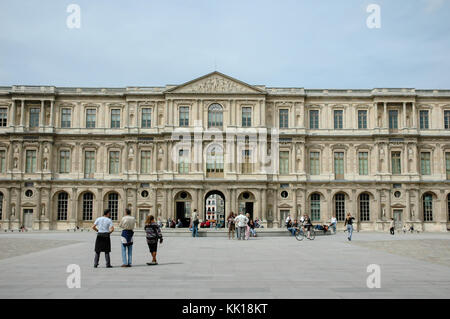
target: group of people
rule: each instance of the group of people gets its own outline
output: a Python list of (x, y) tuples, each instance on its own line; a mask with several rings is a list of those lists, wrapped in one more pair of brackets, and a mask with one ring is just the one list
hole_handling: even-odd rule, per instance
[(260, 227), (258, 220), (253, 220), (249, 213), (243, 214), (242, 210), (239, 215), (236, 216), (232, 211), (227, 219), (228, 236), (229, 240), (235, 238), (235, 232), (238, 240), (247, 240), (251, 237), (256, 237), (256, 228)]
[[(235, 233), (238, 240), (247, 240), (251, 237), (256, 237), (256, 228), (260, 228), (261, 226), (258, 220), (253, 220), (248, 212), (245, 216), (243, 212), (236, 216), (232, 211), (227, 218), (226, 223), (228, 230), (228, 239), (235, 239)], [(198, 212), (195, 208), (191, 216), (190, 228), (192, 233), (192, 237), (199, 237), (198, 230), (200, 223)]]
[[(111, 245), (110, 235), (114, 232), (114, 227), (111, 218), (111, 213), (110, 209), (106, 209), (103, 214), (103, 216), (96, 219), (92, 228), (97, 232), (95, 247), (94, 267), (98, 268), (101, 251), (105, 254), (106, 266), (108, 268), (112, 268), (110, 259)], [(134, 229), (136, 225), (136, 221), (135, 217), (131, 216), (131, 211), (126, 208), (125, 213), (118, 227), (122, 228), (121, 237), (122, 259), (122, 267), (132, 267), (132, 261), (133, 241)], [(149, 215), (146, 217), (145, 224), (146, 240), (153, 260), (146, 265), (157, 265), (156, 257), (158, 242), (161, 244), (163, 241), (161, 230), (161, 226), (156, 222), (154, 216)]]
[[(307, 239), (311, 239), (311, 228), (313, 225), (310, 218), (308, 214), (304, 214), (298, 221), (297, 219), (293, 220), (291, 219), (290, 215), (288, 215), (285, 222), (285, 227), (286, 225), (288, 231), (291, 232), (292, 236), (295, 236), (297, 230), (298, 230), (301, 226), (306, 233)], [(353, 223), (355, 219), (348, 212), (344, 222), (344, 227), (346, 227), (348, 241), (352, 240), (353, 227)], [(330, 225), (322, 225), (321, 228), (326, 232), (329, 228), (333, 229), (333, 232), (336, 233), (337, 223), (337, 218), (333, 215), (330, 221)]]

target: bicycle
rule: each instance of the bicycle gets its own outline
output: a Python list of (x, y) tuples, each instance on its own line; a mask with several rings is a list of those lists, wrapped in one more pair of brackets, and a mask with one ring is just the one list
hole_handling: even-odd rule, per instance
[[(307, 231), (304, 230), (302, 226), (301, 228), (296, 228), (295, 234), (295, 238), (299, 241), (301, 241), (305, 238), (307, 238)], [(310, 235), (309, 239), (312, 240), (314, 240), (316, 235), (313, 226), (311, 226), (310, 231)]]

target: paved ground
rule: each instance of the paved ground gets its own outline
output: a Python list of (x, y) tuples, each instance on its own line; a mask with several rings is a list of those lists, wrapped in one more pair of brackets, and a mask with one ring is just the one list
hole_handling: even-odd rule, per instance
[[(239, 299), (244, 298), (450, 298), (450, 234), (413, 234), (392, 236), (378, 233), (355, 233), (353, 242), (347, 242), (343, 233), (332, 236), (317, 237), (315, 241), (298, 242), (292, 237), (266, 237), (245, 241), (230, 241), (224, 238), (209, 238), (169, 237), (159, 248), (159, 266), (148, 266), (144, 264), (150, 259), (144, 237), (139, 236), (135, 239), (134, 258), (134, 267), (105, 269), (102, 255), (100, 268), (92, 268), (95, 233), (35, 233), (0, 233), (0, 298), (209, 298)], [(70, 264), (78, 264), (81, 268), (81, 289), (69, 289), (66, 285), (67, 276), (66, 267)], [(367, 267), (371, 264), (378, 264), (381, 268), (381, 289), (367, 289)], [(113, 236), (112, 264), (119, 267), (121, 263), (119, 236)]]

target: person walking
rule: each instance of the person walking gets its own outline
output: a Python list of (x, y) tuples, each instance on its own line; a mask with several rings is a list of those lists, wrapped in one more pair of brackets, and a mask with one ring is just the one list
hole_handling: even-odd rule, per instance
[(160, 244), (162, 244), (163, 240), (163, 238), (161, 230), (157, 223), (156, 223), (153, 215), (149, 215), (146, 219), (144, 228), (146, 233), (146, 238), (149, 249), (152, 257), (152, 261), (146, 264), (149, 265), (156, 265), (158, 264), (156, 258), (157, 253), (158, 239)]
[(390, 234), (393, 235), (395, 234), (395, 222), (393, 218), (391, 218), (390, 225)]
[(110, 217), (111, 213), (110, 209), (106, 209), (103, 214), (103, 216), (96, 219), (93, 226), (93, 230), (97, 232), (97, 235), (95, 245), (95, 250), (94, 267), (97, 268), (99, 263), (100, 253), (103, 252), (105, 253), (106, 267), (109, 268), (113, 268), (110, 261), (111, 243), (110, 238), (110, 234), (114, 231), (114, 227), (112, 221)]
[(235, 228), (236, 230), (235, 221), (235, 216), (234, 212), (231, 212), (227, 219), (228, 235), (229, 240), (232, 239), (234, 240), (235, 234)]
[(241, 211), (239, 215), (235, 218), (235, 223), (237, 224), (238, 228), (237, 232), (238, 238), (238, 240), (244, 240), (245, 236), (245, 231), (247, 226), (248, 220), (248, 218), (244, 215), (242, 211)]
[[(136, 223), (135, 217), (131, 216), (131, 212), (129, 208), (125, 210), (125, 215), (122, 219), (119, 225), (122, 229), (121, 237), (122, 259), (123, 263), (121, 267), (132, 267), (132, 260), (133, 240), (134, 230)], [(128, 259), (126, 258), (128, 254)]]
[(344, 223), (344, 227), (346, 226), (348, 237), (348, 241), (350, 241), (352, 240), (353, 226), (353, 222), (355, 218), (351, 216), (350, 212), (349, 214), (348, 212)]
[(192, 229), (192, 237), (199, 237), (198, 232), (199, 221), (198, 214), (196, 209), (194, 209), (194, 210), (191, 217)]

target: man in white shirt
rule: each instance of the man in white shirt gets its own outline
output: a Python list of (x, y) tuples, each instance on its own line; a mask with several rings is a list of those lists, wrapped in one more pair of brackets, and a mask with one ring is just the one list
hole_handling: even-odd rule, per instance
[(238, 240), (244, 240), (245, 232), (249, 219), (244, 215), (243, 214), (242, 210), (239, 215), (235, 218), (235, 222), (237, 226), (237, 232)]
[(105, 209), (103, 216), (96, 219), (92, 228), (98, 233), (97, 236), (95, 246), (95, 253), (94, 266), (96, 269), (99, 263), (100, 253), (103, 252), (105, 253), (106, 265), (107, 268), (112, 268), (110, 261), (110, 254), (111, 248), (110, 233), (114, 232), (114, 227), (112, 221), (110, 217), (111, 214), (110, 209)]

